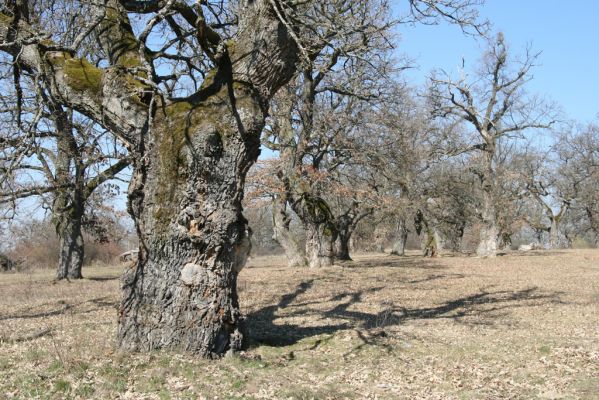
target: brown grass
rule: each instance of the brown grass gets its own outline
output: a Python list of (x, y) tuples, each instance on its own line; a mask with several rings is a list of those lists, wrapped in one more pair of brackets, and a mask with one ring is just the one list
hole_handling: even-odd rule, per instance
[(241, 274), (239, 285), (243, 311), (248, 315), (253, 341), (251, 349), (241, 357), (210, 361), (173, 353), (124, 354), (114, 351), (114, 341), (119, 267), (86, 270), (87, 281), (51, 285), (52, 271), (39, 271), (32, 274), (5, 274), (0, 277), (0, 398), (81, 398), (164, 399), (173, 398), (264, 399), (365, 399), (471, 399), (599, 399), (599, 250), (577, 250), (506, 255), (493, 260), (458, 257), (431, 259), (366, 254), (357, 256), (354, 262), (320, 270), (295, 270), (283, 267), (281, 257), (255, 258)]

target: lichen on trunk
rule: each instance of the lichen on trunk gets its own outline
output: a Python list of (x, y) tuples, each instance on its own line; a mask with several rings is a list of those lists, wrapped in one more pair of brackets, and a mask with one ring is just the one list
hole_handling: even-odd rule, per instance
[(236, 42), (229, 59), (225, 57), (198, 93), (186, 99), (166, 104), (157, 99), (151, 126), (136, 148), (134, 171), (129, 190), (129, 211), (133, 215), (140, 240), (138, 263), (123, 276), (123, 298), (119, 313), (118, 345), (124, 350), (180, 349), (212, 358), (240, 350), (244, 345), (244, 320), (239, 309), (236, 283), (250, 250), (250, 231), (241, 210), (246, 174), (260, 153), (260, 135), (264, 126), (268, 101), (279, 87), (289, 80), (294, 72), (297, 50), (280, 21), (272, 16), (269, 2), (248, 2), (238, 33), (240, 40)]
[(147, 157), (138, 157), (130, 192), (130, 211), (134, 216), (141, 239), (139, 262), (123, 278), (124, 297), (120, 313), (118, 340), (122, 349), (147, 350), (158, 348), (176, 348), (211, 357), (242, 348), (244, 328), (236, 293), (237, 275), (243, 266), (250, 249), (247, 221), (242, 215), (242, 202), (245, 174), (259, 154), (259, 135), (264, 122), (264, 114), (259, 100), (248, 86), (238, 85), (233, 88), (223, 81), (221, 90), (205, 100), (178, 102), (158, 108), (145, 150)]

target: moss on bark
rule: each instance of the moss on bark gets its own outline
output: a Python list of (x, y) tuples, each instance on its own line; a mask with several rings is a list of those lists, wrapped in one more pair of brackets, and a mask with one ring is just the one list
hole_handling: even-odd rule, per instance
[(97, 95), (101, 94), (102, 85), (103, 71), (82, 58), (80, 59), (70, 58), (65, 60), (65, 68), (64, 70), (68, 80), (74, 89), (84, 91), (90, 91)]
[(7, 24), (11, 24), (9, 23), (12, 22), (12, 17), (9, 16), (3, 13), (0, 13), (0, 22)]

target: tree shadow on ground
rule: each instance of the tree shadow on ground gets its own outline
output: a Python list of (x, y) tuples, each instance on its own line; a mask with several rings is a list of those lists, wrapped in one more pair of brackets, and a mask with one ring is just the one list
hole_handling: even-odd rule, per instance
[(402, 269), (417, 268), (423, 270), (441, 270), (446, 269), (449, 267), (435, 263), (434, 258), (430, 258), (424, 259), (420, 256), (411, 256), (413, 255), (403, 256), (388, 255), (384, 257), (372, 259), (350, 261), (345, 262), (341, 265), (346, 268), (355, 269), (388, 268), (398, 268)]
[[(73, 314), (83, 314), (101, 310), (102, 309), (108, 307), (115, 307), (118, 302), (110, 300), (110, 296), (105, 296), (74, 303), (70, 303), (63, 300), (60, 300), (54, 303), (49, 303), (42, 306), (29, 307), (17, 313), (5, 315), (0, 315), (0, 321), (15, 319), (27, 319), (46, 318), (60, 315), (68, 313)], [(33, 312), (34, 308), (38, 309), (42, 307), (48, 307), (53, 309), (49, 310)], [(87, 304), (92, 304), (97, 307), (78, 309), (82, 306), (89, 305)]]
[(501, 254), (505, 256), (522, 257), (535, 257), (546, 256), (544, 257), (564, 255), (566, 251), (554, 250), (534, 250), (530, 251), (512, 251)]
[[(397, 305), (390, 301), (384, 303), (381, 311), (374, 313), (351, 310), (352, 306), (362, 303), (364, 294), (376, 293), (386, 287), (376, 287), (363, 290), (348, 291), (332, 296), (319, 304), (332, 302), (337, 304), (327, 310), (306, 308), (315, 302), (295, 303), (298, 296), (309, 291), (315, 282), (313, 278), (300, 283), (293, 292), (282, 296), (279, 303), (267, 306), (248, 315), (249, 328), (254, 342), (271, 346), (288, 346), (310, 337), (325, 334), (329, 334), (348, 329), (371, 330), (397, 326), (412, 320), (426, 320), (451, 319), (459, 323), (479, 325), (491, 325), (507, 315), (510, 309), (539, 306), (550, 303), (564, 303), (560, 298), (563, 292), (548, 292), (535, 287), (512, 291), (506, 290), (491, 290), (492, 287), (479, 289), (477, 293), (453, 299), (432, 307), (408, 308)], [(274, 322), (279, 318), (307, 317), (313, 316), (317, 322), (326, 321), (317, 325), (311, 326)], [(440, 275), (432, 275), (422, 280), (415, 280), (410, 283), (419, 283), (424, 281), (446, 278)], [(284, 309), (289, 310), (279, 317), (277, 312)], [(333, 324), (329, 321), (340, 321)]]
[(88, 277), (84, 278), (85, 280), (96, 281), (109, 281), (116, 280), (120, 279), (120, 276), (115, 276), (105, 275), (107, 276), (102, 276)]

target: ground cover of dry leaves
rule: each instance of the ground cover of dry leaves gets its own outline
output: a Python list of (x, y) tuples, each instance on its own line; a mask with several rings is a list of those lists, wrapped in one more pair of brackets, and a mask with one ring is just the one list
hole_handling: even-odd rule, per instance
[(353, 262), (318, 270), (286, 268), (283, 257), (254, 258), (240, 275), (239, 289), (243, 312), (248, 316), (252, 337), (251, 348), (240, 356), (214, 361), (199, 359), (192, 355), (157, 352), (146, 354), (122, 354), (114, 349), (120, 266), (83, 270), (88, 279), (78, 282), (52, 284), (52, 271), (0, 275), (0, 398), (190, 399), (599, 399), (599, 250), (563, 250), (509, 254), (490, 260), (458, 256), (425, 259), (414, 254), (404, 257), (368, 254), (358, 255)]

